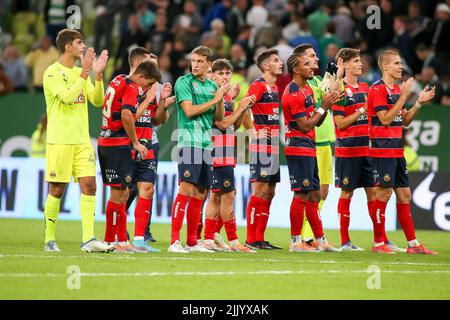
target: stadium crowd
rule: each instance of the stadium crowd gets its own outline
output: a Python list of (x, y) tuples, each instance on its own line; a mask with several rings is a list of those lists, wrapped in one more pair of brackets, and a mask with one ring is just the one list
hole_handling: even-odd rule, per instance
[[(434, 0), (429, 1), (421, 0), (309, 1), (287, 0), (215, 0), (146, 0), (49, 0), (45, 1), (27, 0), (0, 1), (0, 63), (0, 95), (15, 91), (42, 90), (42, 76), (45, 69), (57, 59), (58, 53), (54, 45), (57, 32), (66, 27), (66, 20), (76, 11), (65, 10), (72, 5), (78, 5), (81, 13), (80, 27), (88, 44), (92, 44), (97, 52), (107, 49), (111, 57), (106, 72), (107, 81), (119, 73), (127, 73), (129, 69), (127, 58), (130, 49), (141, 45), (158, 56), (163, 82), (174, 82), (187, 71), (189, 64), (189, 52), (198, 45), (204, 45), (212, 49), (215, 58), (228, 58), (234, 67), (233, 81), (245, 88), (259, 76), (260, 72), (254, 62), (254, 57), (264, 49), (272, 47), (279, 50), (281, 57), (285, 63), (295, 46), (304, 43), (312, 43), (320, 59), (320, 73), (324, 72), (328, 62), (333, 61), (338, 50), (346, 45), (362, 52), (363, 72), (362, 80), (371, 84), (380, 79), (380, 73), (375, 63), (380, 50), (390, 47), (398, 48), (403, 58), (405, 78), (414, 75), (412, 102), (425, 85), (437, 86), (434, 102), (450, 105), (450, 45), (444, 36), (450, 32), (450, 1)], [(381, 12), (380, 29), (368, 30), (367, 25), (373, 12), (366, 9), (372, 5), (377, 5)], [(289, 81), (287, 73), (279, 81), (281, 91)]]

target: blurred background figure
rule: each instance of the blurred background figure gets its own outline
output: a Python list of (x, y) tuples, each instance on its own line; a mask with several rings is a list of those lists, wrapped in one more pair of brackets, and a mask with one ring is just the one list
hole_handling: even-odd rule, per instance
[(31, 68), (33, 78), (32, 82), (34, 89), (38, 92), (43, 92), (43, 75), (48, 66), (54, 63), (58, 59), (59, 55), (58, 51), (51, 41), (50, 37), (44, 35), (38, 42), (35, 46), (33, 50), (26, 56), (25, 61), (26, 65)]
[(13, 85), (11, 80), (5, 73), (3, 64), (0, 63), (0, 95), (5, 95), (13, 91)]
[(9, 46), (4, 49), (3, 55), (4, 71), (7, 76), (11, 79), (13, 86), (13, 90), (17, 92), (20, 91), (27, 91), (28, 79), (28, 71), (23, 58), (22, 58), (17, 50), (14, 46)]
[(404, 128), (403, 131), (403, 135), (404, 155), (408, 170), (408, 172), (416, 172), (421, 171), (421, 166), (419, 157), (417, 153), (411, 146), (408, 141), (408, 135), (411, 131), (411, 130)]
[(33, 133), (31, 137), (31, 150), (30, 157), (35, 158), (45, 158), (46, 156), (46, 144), (47, 122), (47, 115), (43, 114), (41, 117), (36, 129)]

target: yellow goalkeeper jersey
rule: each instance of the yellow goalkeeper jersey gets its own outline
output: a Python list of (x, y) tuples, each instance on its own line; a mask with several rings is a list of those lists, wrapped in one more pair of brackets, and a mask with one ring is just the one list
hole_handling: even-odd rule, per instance
[(43, 79), (43, 84), (48, 121), (47, 130), (47, 144), (82, 144), (90, 142), (87, 102), (89, 100), (94, 106), (99, 107), (103, 106), (104, 96), (104, 86), (102, 81), (95, 81), (95, 87), (89, 77), (85, 80), (80, 77), (83, 68), (78, 67), (68, 68), (56, 61), (46, 69)]

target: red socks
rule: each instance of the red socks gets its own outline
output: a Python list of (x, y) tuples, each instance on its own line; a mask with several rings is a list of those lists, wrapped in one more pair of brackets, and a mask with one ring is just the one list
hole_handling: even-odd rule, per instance
[(265, 230), (266, 230), (270, 212), (270, 209), (271, 201), (263, 200), (265, 199), (260, 199), (261, 203), (260, 208), (260, 213), (256, 218), (256, 241), (257, 241), (261, 242), (265, 240), (264, 237)]
[[(201, 236), (203, 228), (202, 216), (202, 212), (200, 213), (199, 222), (197, 228), (197, 239), (202, 239), (202, 236)], [(205, 231), (206, 233), (206, 230)]]
[(307, 201), (306, 204), (306, 216), (316, 239), (319, 238), (323, 237), (324, 234), (323, 229), (322, 222), (319, 217), (318, 212), (318, 204), (317, 202), (313, 202)]
[(106, 214), (106, 222), (105, 239), (104, 237), (105, 242), (107, 242), (111, 243), (115, 242), (116, 228), (117, 228), (118, 220), (121, 204), (118, 204), (111, 201), (107, 201)]
[(372, 211), (369, 211), (374, 227), (374, 241), (375, 243), (379, 243), (384, 242), (385, 232), (385, 212), (387, 204), (387, 203), (381, 201), (377, 199), (373, 201), (373, 203), (371, 207)]
[(238, 239), (237, 232), (236, 223), (235, 219), (231, 219), (233, 220), (226, 221), (223, 223), (224, 225), (228, 240), (228, 241), (232, 241)]
[(205, 221), (205, 230), (204, 239), (207, 240), (214, 240), (214, 233), (216, 232), (217, 228), (217, 220), (214, 219), (210, 219), (206, 218)]
[(203, 200), (192, 197), (190, 197), (189, 204), (187, 210), (187, 246), (193, 246), (197, 245), (197, 235), (198, 225), (203, 205)]
[(137, 201), (136, 207), (135, 210), (135, 227), (134, 234), (135, 238), (137, 236), (144, 237), (146, 227), (148, 223), (150, 216), (151, 209), (152, 203), (152, 199), (146, 199), (139, 197)]
[(116, 232), (117, 230), (117, 238), (118, 242), (126, 242), (128, 241), (127, 230), (127, 220), (126, 207), (126, 203), (122, 203), (124, 204), (119, 205), (120, 210), (119, 211), (118, 222)]
[(340, 226), (341, 244), (343, 245), (350, 240), (348, 229), (349, 229), (350, 219), (350, 204), (351, 200), (349, 199), (339, 198), (338, 205), (338, 211), (340, 222)]
[(259, 217), (259, 212), (260, 200), (263, 200), (252, 195), (249, 200), (247, 207), (246, 215), (247, 223), (247, 241), (248, 243), (252, 243), (256, 241), (256, 218), (257, 214)]
[(171, 234), (171, 243), (172, 245), (175, 241), (180, 240), (180, 233), (182, 226), (184, 218), (186, 205), (189, 199), (190, 198), (186, 196), (181, 194), (178, 194), (174, 202), (172, 209), (172, 213)]
[(408, 203), (397, 203), (397, 215), (401, 226), (407, 239), (407, 241), (411, 241), (416, 239), (414, 226), (412, 218), (410, 211), (410, 204)]
[(306, 203), (306, 201), (302, 199), (293, 197), (290, 208), (290, 214), (291, 232), (291, 236), (294, 236), (301, 235), (301, 231), (303, 226), (304, 214), (304, 210)]

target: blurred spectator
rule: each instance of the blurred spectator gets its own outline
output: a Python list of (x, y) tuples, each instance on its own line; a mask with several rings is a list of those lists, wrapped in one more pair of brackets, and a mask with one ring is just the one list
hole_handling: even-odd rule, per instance
[(377, 49), (385, 47), (391, 43), (394, 36), (393, 23), (394, 25), (394, 12), (392, 6), (392, 0), (380, 0), (381, 16), (381, 29), (376, 31), (377, 37)]
[(142, 0), (135, 3), (135, 11), (138, 17), (139, 17), (139, 21), (142, 29), (146, 31), (147, 32), (155, 23), (155, 14), (151, 11), (150, 11), (146, 2), (146, 1)]
[(333, 9), (331, 5), (332, 4), (324, 3), (315, 11), (307, 17), (308, 24), (313, 36), (316, 40), (320, 40), (325, 33), (327, 24), (330, 22), (330, 18)]
[(440, 101), (443, 95), (443, 88), (439, 80), (433, 67), (430, 66), (423, 68), (421, 73), (417, 75), (416, 76), (417, 81), (421, 84), (421, 89), (425, 88), (427, 86), (431, 88), (431, 87), (435, 86), (436, 88), (436, 93), (434, 99), (431, 101), (435, 103), (441, 102)]
[(255, 37), (255, 47), (264, 46), (271, 47), (276, 45), (282, 36), (282, 29), (279, 25), (278, 19), (273, 15), (270, 14), (268, 19), (266, 23), (259, 29)]
[(262, 74), (260, 70), (256, 64), (256, 57), (263, 51), (267, 49), (267, 47), (258, 47), (255, 51), (253, 58), (254, 63), (251, 65), (250, 66), (247, 71), (246, 79), (248, 83), (251, 83), (261, 76)]
[(180, 34), (185, 35), (186, 46), (186, 50), (190, 51), (197, 46), (200, 40), (200, 32), (202, 27), (203, 21), (202, 17), (197, 9), (195, 2), (192, 0), (186, 0), (183, 6), (183, 14), (176, 17), (173, 30), (172, 31), (175, 35)]
[(428, 67), (432, 67), (436, 72), (439, 77), (444, 70), (444, 67), (442, 63), (435, 54), (430, 47), (424, 44), (419, 44), (416, 48), (416, 54), (418, 58), (422, 63), (422, 70)]
[(186, 58), (186, 44), (185, 46), (186, 40), (181, 35), (177, 35), (175, 39), (172, 50), (170, 53), (170, 62), (171, 60), (170, 72), (174, 79), (184, 75), (186, 70), (189, 66), (189, 62)]
[(207, 38), (214, 38), (215, 47), (207, 46), (212, 49), (213, 53), (215, 56), (224, 58), (229, 56), (230, 52), (231, 41), (229, 36), (225, 32), (225, 24), (222, 19), (217, 18), (212, 21), (210, 26), (211, 30), (206, 32), (202, 35), (202, 39)]
[(134, 8), (133, 3), (134, 5), (134, 0), (117, 0), (118, 9), (120, 17), (120, 24), (119, 29), (120, 33), (120, 37), (124, 36), (128, 27), (128, 20), (130, 15), (134, 14)]
[[(146, 47), (147, 35), (141, 27), (139, 21), (138, 15), (131, 15), (128, 20), (128, 29), (125, 34), (121, 39), (115, 58), (115, 74), (128, 74), (129, 70), (128, 56), (131, 49), (137, 46)], [(122, 63), (119, 65), (119, 61)]]
[(443, 92), (442, 97), (440, 103), (444, 105), (450, 106), (450, 74), (448, 73), (444, 74), (443, 74), (441, 78), (441, 83), (443, 88)]
[(212, 21), (216, 19), (221, 19), (224, 23), (228, 20), (228, 16), (233, 4), (231, 0), (223, 0), (213, 5), (211, 5), (209, 10), (207, 12), (204, 19), (204, 29), (208, 29), (210, 26)]
[(282, 32), (282, 36), (289, 41), (291, 41), (291, 40), (299, 35), (301, 31), (300, 27), (300, 23), (302, 19), (302, 15), (298, 12), (294, 12), (290, 17), (290, 22), (283, 28)]
[(357, 49), (361, 52), (359, 53), (368, 53), (368, 45), (367, 41), (363, 38), (359, 38), (355, 40), (355, 41), (351, 47), (352, 48)]
[(338, 38), (348, 47), (353, 41), (354, 37), (354, 29), (355, 25), (353, 20), (351, 17), (351, 12), (349, 8), (344, 6), (342, 6), (337, 9), (337, 13), (333, 16), (331, 21), (335, 24), (335, 33)]
[(159, 9), (156, 14), (155, 21), (155, 25), (153, 29), (149, 33), (149, 45), (148, 50), (157, 55), (161, 55), (171, 40), (171, 34), (167, 26), (167, 17), (165, 9)]
[(428, 22), (429, 19), (422, 16), (421, 12), (421, 8), (419, 4), (415, 1), (411, 1), (408, 5), (408, 19), (407, 28), (412, 38), (413, 37), (414, 37), (423, 30)]
[(3, 53), (4, 71), (6, 75), (10, 78), (13, 84), (14, 91), (27, 91), (28, 77), (28, 71), (24, 61), (15, 47), (9, 46), (5, 48)]
[[(319, 44), (319, 56), (322, 61), (321, 60), (320, 66), (322, 71), (325, 71), (328, 62), (326, 58), (326, 51), (330, 44), (334, 44), (338, 49), (338, 50), (344, 46), (344, 44), (340, 38), (335, 35), (335, 23), (331, 21), (327, 24), (326, 31), (323, 36), (319, 41), (318, 46)], [(334, 62), (334, 55), (332, 59)]]
[(269, 12), (267, 10), (264, 5), (264, 0), (254, 0), (252, 6), (249, 10), (246, 18), (247, 24), (251, 26), (251, 32), (249, 44), (252, 49), (254, 46), (254, 41), (258, 30), (266, 23), (269, 16)]
[(174, 80), (170, 72), (170, 68), (171, 64), (170, 57), (166, 54), (164, 54), (159, 57), (158, 63), (161, 75), (161, 83), (169, 82), (174, 84)]
[(248, 5), (248, 0), (235, 0), (234, 6), (232, 7), (228, 16), (226, 27), (227, 34), (233, 39), (237, 38), (238, 35), (246, 23), (246, 13)]
[(30, 157), (35, 158), (45, 158), (46, 156), (46, 145), (47, 123), (47, 115), (43, 114), (41, 117), (36, 129), (33, 133), (31, 137), (31, 150)]
[(240, 88), (240, 92), (238, 96), (235, 99), (236, 105), (238, 105), (240, 101), (247, 93), (249, 88), (249, 84), (246, 80), (245, 77), (246, 69), (239, 65), (235, 66), (233, 66), (233, 73), (230, 81), (234, 84), (238, 84)]
[(316, 39), (317, 38), (314, 38), (311, 32), (310, 33), (308, 22), (304, 19), (300, 19), (299, 23), (300, 29), (298, 35), (289, 41), (289, 45), (295, 48), (297, 45), (308, 43), (312, 45), (314, 49), (318, 54), (319, 50), (318, 43)]
[(270, 0), (266, 5), (267, 10), (271, 13), (270, 14), (274, 16), (278, 21), (282, 21), (286, 11), (286, 7), (289, 1), (285, 0)]
[(330, 43), (326, 46), (325, 51), (325, 56), (319, 60), (320, 70), (320, 74), (325, 74), (325, 72), (327, 68), (328, 63), (332, 62), (336, 63), (335, 58), (340, 48), (337, 44), (333, 43)]
[(59, 53), (55, 46), (53, 46), (49, 37), (43, 36), (39, 41), (39, 46), (28, 54), (25, 59), (25, 63), (31, 68), (33, 76), (33, 86), (36, 91), (43, 92), (43, 75), (48, 66), (54, 63), (59, 58)]
[(0, 63), (0, 95), (5, 95), (13, 91), (13, 86), (12, 82), (9, 77), (5, 74), (3, 64)]
[(442, 3), (437, 6), (436, 11), (435, 18), (432, 30), (431, 44), (435, 49), (439, 56), (446, 61), (450, 61), (450, 42), (448, 38), (450, 34), (450, 9), (448, 4)]
[(373, 65), (373, 57), (367, 54), (361, 54), (362, 69), (362, 73), (360, 77), (359, 78), (361, 82), (365, 82), (371, 85), (375, 82), (381, 79), (381, 78), (380, 74), (376, 71), (374, 70)]
[(74, 0), (47, 0), (44, 13), (45, 17), (46, 27), (46, 34), (51, 38), (52, 42), (55, 42), (56, 38), (58, 32), (66, 27), (66, 22), (70, 14), (67, 12), (67, 8), (72, 5), (76, 5)]
[(111, 53), (112, 47), (112, 33), (114, 25), (114, 16), (118, 9), (118, 5), (117, 1), (113, 0), (94, 0), (94, 6), (96, 10), (96, 16), (94, 30), (95, 34), (94, 41), (94, 47), (96, 52), (100, 52), (105, 49)]
[[(280, 38), (277, 45), (273, 47), (274, 49), (278, 50), (278, 54), (280, 58), (284, 63), (285, 72), (287, 69), (287, 61), (290, 55), (292, 55), (294, 48), (288, 44), (286, 39), (282, 38)], [(281, 92), (281, 90), (278, 91)]]
[(230, 55), (230, 62), (232, 65), (234, 70), (238, 70), (245, 69), (248, 67), (248, 63), (247, 56), (241, 45), (236, 43), (237, 44), (235, 44), (231, 46)]
[(394, 23), (393, 27), (394, 29), (395, 35), (393, 39), (392, 46), (398, 49), (402, 56), (406, 61), (409, 67), (413, 69), (416, 73), (420, 70), (418, 67), (419, 62), (418, 62), (416, 57), (414, 53), (414, 46), (413, 41), (409, 34), (407, 30), (407, 18), (404, 16), (396, 16), (394, 19)]

